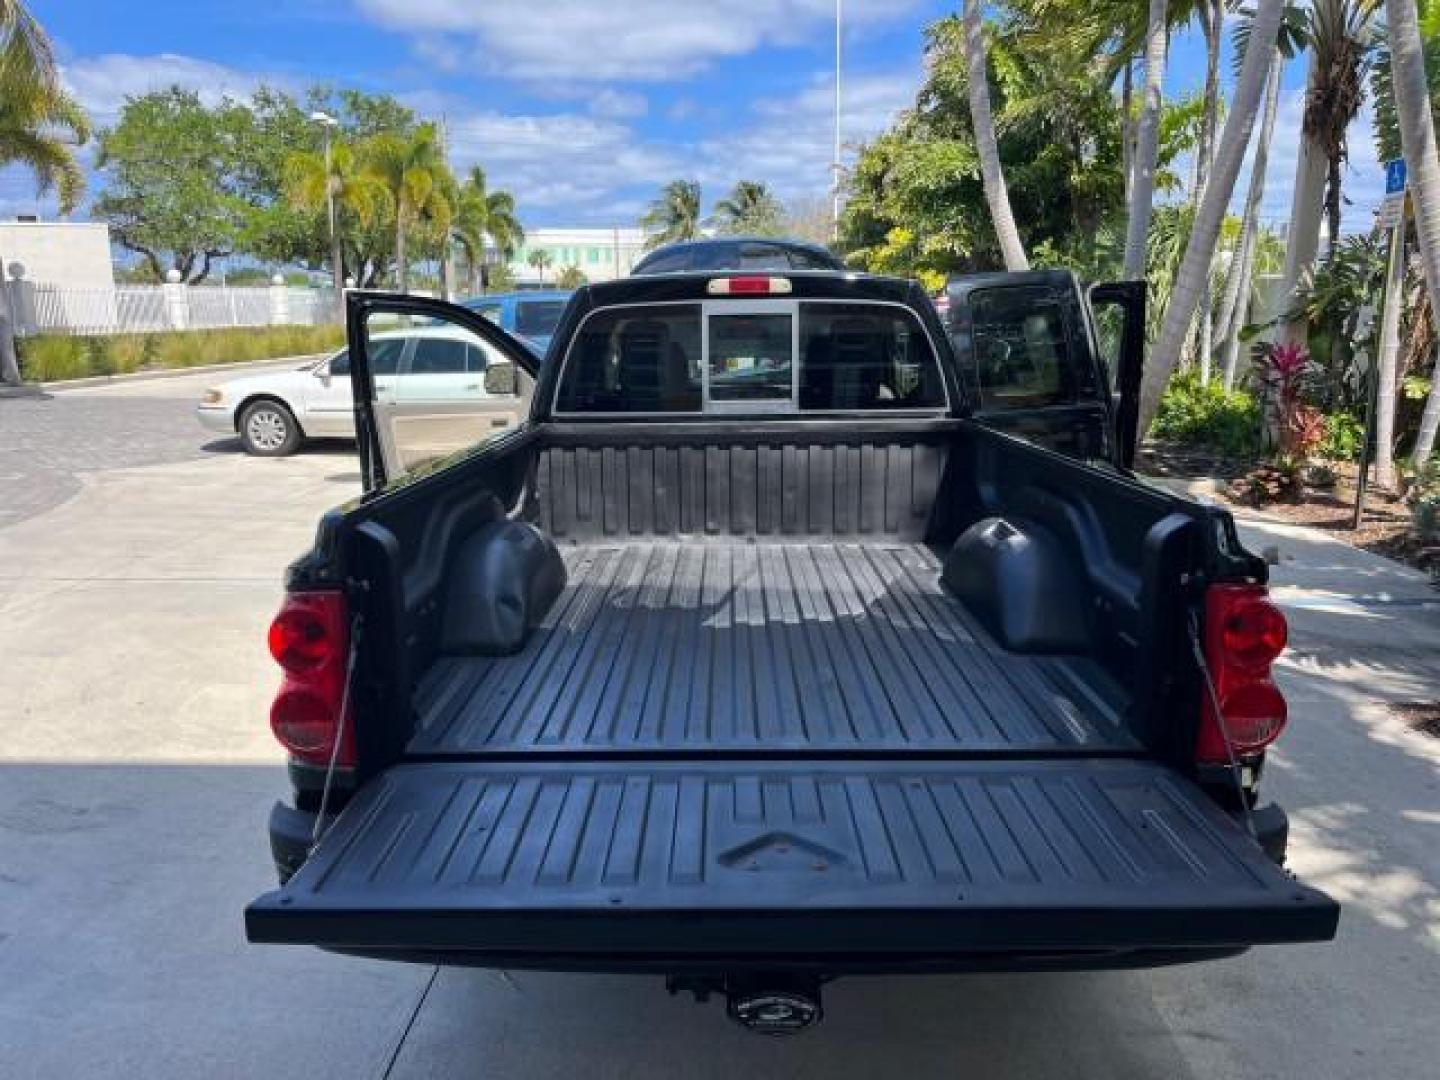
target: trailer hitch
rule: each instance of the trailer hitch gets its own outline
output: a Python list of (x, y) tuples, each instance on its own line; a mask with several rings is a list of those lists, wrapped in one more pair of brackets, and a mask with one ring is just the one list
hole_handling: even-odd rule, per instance
[(671, 976), (666, 979), (667, 990), (673, 995), (689, 991), (699, 1003), (707, 1002), (712, 993), (725, 995), (728, 1018), (754, 1033), (769, 1035), (791, 1035), (815, 1026), (823, 1017), (820, 977), (780, 973), (758, 973), (737, 975), (706, 977)]

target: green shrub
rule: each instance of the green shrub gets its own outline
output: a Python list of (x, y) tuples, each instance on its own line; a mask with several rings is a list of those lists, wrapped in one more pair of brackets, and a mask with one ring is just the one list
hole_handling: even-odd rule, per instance
[(1202, 446), (1228, 457), (1238, 458), (1252, 456), (1261, 448), (1261, 409), (1258, 401), (1248, 392), (1239, 390), (1225, 391), (1218, 380), (1202, 386), (1196, 372), (1186, 371), (1172, 379), (1163, 396), (1151, 432), (1154, 437), (1192, 446)]
[(237, 328), (81, 337), (43, 334), (18, 341), (22, 374), (27, 380), (46, 382), (155, 369), (169, 369), (233, 362), (243, 362), (327, 352), (344, 344), (344, 328), (326, 325)]
[(1365, 438), (1365, 428), (1362, 420), (1347, 412), (1337, 412), (1324, 416), (1324, 435), (1318, 450), (1320, 456), (1329, 460), (1358, 461)]

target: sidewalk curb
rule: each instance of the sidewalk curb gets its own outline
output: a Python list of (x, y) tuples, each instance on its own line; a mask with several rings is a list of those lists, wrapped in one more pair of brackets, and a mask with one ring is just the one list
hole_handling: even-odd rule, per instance
[(69, 380), (24, 384), (40, 392), (52, 392), (129, 382), (138, 382), (182, 377), (188, 375), (239, 370), (267, 365), (277, 365), (290, 363), (301, 364), (331, 355), (333, 351), (218, 364), (171, 368), (112, 375), (92, 376)]

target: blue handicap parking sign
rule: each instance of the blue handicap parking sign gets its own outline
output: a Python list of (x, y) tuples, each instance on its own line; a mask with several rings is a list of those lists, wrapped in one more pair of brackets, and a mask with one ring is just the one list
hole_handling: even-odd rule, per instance
[(1406, 168), (1404, 159), (1396, 159), (1386, 163), (1386, 185), (1385, 190), (1387, 195), (1402, 193), (1406, 187)]

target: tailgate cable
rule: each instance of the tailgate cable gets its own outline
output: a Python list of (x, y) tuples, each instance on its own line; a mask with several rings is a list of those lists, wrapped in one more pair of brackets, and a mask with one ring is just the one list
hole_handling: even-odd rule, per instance
[(1212, 710), (1225, 747), (1230, 769), (1230, 773), (1235, 785), (1246, 828), (1252, 838), (1258, 840), (1258, 833), (1254, 822), (1249, 798), (1242, 782), (1241, 772), (1231, 737), (1220, 705), (1217, 691), (1205, 658), (1201, 644), (1197, 617), (1193, 609), (1188, 614), (1188, 629), (1193, 654), (1202, 676)]
[(312, 830), (311, 845), (312, 851), (327, 830), (325, 821), (340, 750), (344, 740), (346, 725), (348, 721), (351, 688), (357, 655), (362, 622), (358, 613), (352, 620), (350, 631), (350, 646), (347, 658), (340, 707), (339, 722), (326, 770), (315, 824)]

